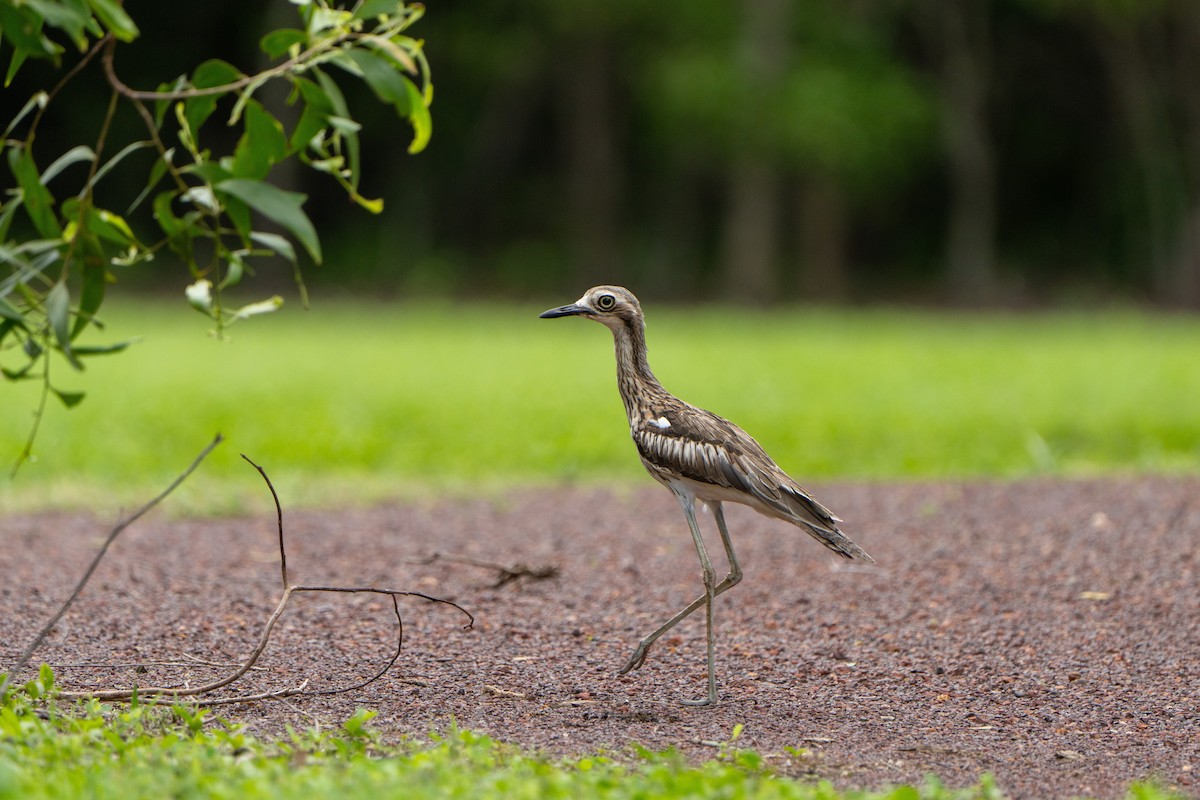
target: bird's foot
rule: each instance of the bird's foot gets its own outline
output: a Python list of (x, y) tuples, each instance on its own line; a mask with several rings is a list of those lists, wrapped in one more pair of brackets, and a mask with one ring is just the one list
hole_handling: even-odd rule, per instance
[(642, 642), (637, 648), (629, 660), (623, 668), (619, 670), (618, 674), (623, 675), (640, 668), (645, 662), (650, 646), (649, 644)]
[(708, 677), (707, 688), (707, 697), (694, 700), (682, 700), (681, 703), (686, 706), (697, 707), (711, 706), (716, 704), (718, 701), (717, 687), (714, 673), (710, 672)]

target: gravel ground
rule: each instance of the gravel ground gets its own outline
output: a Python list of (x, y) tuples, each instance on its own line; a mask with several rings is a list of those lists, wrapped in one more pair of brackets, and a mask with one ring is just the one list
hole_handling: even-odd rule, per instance
[[(756, 749), (775, 770), (807, 780), (828, 778), (841, 788), (879, 788), (936, 773), (949, 786), (969, 785), (988, 771), (1012, 797), (1120, 796), (1128, 781), (1149, 776), (1192, 796), (1200, 789), (1200, 480), (1192, 477), (989, 483), (837, 484), (812, 487), (879, 565), (864, 568), (837, 559), (794, 528), (733, 506), (727, 514), (746, 579), (717, 602), (719, 706), (695, 709), (678, 703), (704, 691), (703, 616), (699, 613), (656, 644), (642, 670), (616, 676), (639, 639), (702, 589), (694, 549), (675, 501), (661, 488), (528, 490), (486, 500), (450, 500), (339, 511), (284, 512), (293, 581), (420, 591), (454, 600), (476, 615), (472, 630), (454, 610), (410, 599), (402, 603), (405, 643), (399, 662), (383, 679), (350, 693), (227, 706), (219, 712), (266, 736), (292, 725), (336, 725), (360, 707), (374, 708), (383, 731), (419, 738), (456, 724), (553, 754), (630, 753), (631, 742), (656, 750), (673, 747), (696, 759), (716, 758), (738, 724), (745, 726), (735, 745)], [(37, 655), (57, 667), (63, 688), (205, 681), (249, 652), (280, 593), (274, 518), (180, 519), (156, 513), (123, 533), (81, 598)], [(234, 688), (247, 693), (298, 684), (323, 690), (361, 680), (387, 661), (397, 628), (387, 599), (376, 595), (296, 595), (257, 669)], [(111, 523), (84, 514), (41, 514), (0, 519), (0, 657), (8, 664), (69, 591)], [(558, 568), (558, 576), (495, 585), (498, 572), (465, 561)], [(711, 552), (720, 555), (719, 540), (704, 517)]]

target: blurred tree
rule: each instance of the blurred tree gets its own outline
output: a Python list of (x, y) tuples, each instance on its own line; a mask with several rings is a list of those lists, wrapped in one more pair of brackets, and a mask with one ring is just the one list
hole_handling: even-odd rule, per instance
[(1123, 118), (1136, 172), (1136, 192), (1142, 199), (1133, 216), (1126, 216), (1125, 224), (1138, 233), (1132, 238), (1139, 243), (1128, 256), (1147, 265), (1146, 280), (1153, 296), (1162, 303), (1200, 307), (1200, 102), (1194, 85), (1200, 76), (1200, 4), (1187, 0), (1025, 0), (1047, 15), (1069, 18), (1084, 28), (1094, 41), (1104, 66), (1116, 109)]
[(915, 0), (911, 7), (919, 29), (923, 33), (936, 63), (941, 128), (948, 178), (949, 200), (946, 224), (944, 255), (949, 295), (960, 301), (976, 303), (992, 299), (996, 290), (997, 167), (989, 117), (993, 46), (991, 39), (991, 3), (983, 0), (968, 2)]
[[(306, 274), (307, 279), (375, 292), (388, 287), (448, 292), (563, 290), (602, 280), (629, 281), (647, 296), (850, 299), (954, 299), (978, 303), (1129, 293), (1136, 298), (1198, 302), (1200, 94), (1191, 89), (1197, 71), (1200, 4), (1194, 0), (761, 0), (694, 0), (682, 5), (634, 0), (477, 0), (472, 4), (432, 3), (420, 26), (438, 70), (438, 134), (419, 160), (404, 158), (387, 107), (377, 109), (369, 87), (347, 80), (342, 92), (361, 129), (362, 195), (387, 199), (386, 225), (359, 214), (318, 177), (279, 163), (270, 177), (312, 198), (305, 207), (338, 267)], [(251, 64), (268, 14), (293, 13), (287, 0), (212, 0), (197, 6), (138, 3), (161, 36), (140, 38), (120, 64), (143, 86), (190, 68), (188, 54), (207, 51), (234, 64)], [(49, 148), (59, 133), (105, 113), (102, 79), (52, 105), (38, 146)], [(209, 124), (205, 133), (213, 150), (235, 146), (238, 132)], [(287, 106), (263, 94), (263, 107), (288, 127)], [(287, 269), (259, 264), (259, 280), (286, 281)], [(114, 131), (138, 123), (118, 111)]]
[[(895, 7), (871, 4), (765, 0), (733, 6), (719, 1), (693, 4), (674, 14), (676, 36), (650, 60), (643, 104), (674, 147), (697, 153), (696, 161), (717, 164), (726, 171), (719, 267), (722, 287), (733, 297), (758, 301), (776, 300), (781, 289), (801, 288), (808, 297), (837, 297), (848, 287), (849, 206), (888, 192), (931, 157), (927, 133), (931, 119), (931, 99), (914, 70), (898, 58), (896, 40), (900, 18)], [(779, 233), (788, 186), (794, 187), (797, 247), (789, 253)]]
[(792, 40), (790, 34), (792, 0), (746, 0), (738, 7), (741, 19), (737, 21), (730, 67), (738, 76), (744, 138), (734, 146), (728, 165), (727, 202), (721, 233), (721, 248), (718, 264), (724, 294), (732, 299), (765, 303), (775, 297), (778, 290), (777, 263), (780, 259), (780, 206), (783, 177), (780, 164), (769, 137), (757, 135), (771, 125), (767, 118), (776, 99), (791, 57)]
[(622, 6), (602, 0), (581, 0), (568, 6), (555, 2), (551, 10), (560, 12), (552, 17), (558, 32), (556, 83), (556, 104), (560, 119), (566, 201), (565, 231), (574, 285), (587, 284), (593, 275), (610, 275), (620, 281), (622, 255), (620, 215), (624, 173), (618, 140), (619, 114), (615, 65)]

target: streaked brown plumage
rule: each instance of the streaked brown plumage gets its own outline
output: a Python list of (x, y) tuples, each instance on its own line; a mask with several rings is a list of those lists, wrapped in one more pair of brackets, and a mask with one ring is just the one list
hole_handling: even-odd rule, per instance
[[(871, 561), (871, 557), (837, 528), (838, 519), (777, 465), (754, 439), (730, 421), (674, 397), (657, 381), (647, 362), (643, 313), (635, 296), (621, 286), (598, 286), (589, 290), (576, 303), (542, 312), (541, 317), (583, 316), (602, 323), (612, 331), (616, 350), (618, 388), (627, 413), (632, 437), (646, 470), (673, 492), (685, 513), (702, 566), (705, 593), (644, 639), (620, 674), (642, 666), (652, 642), (702, 605), (706, 608), (708, 659), (708, 696), (689, 704), (713, 704), (717, 698), (714, 664), (713, 600), (742, 578), (724, 519), (722, 505), (725, 501), (744, 504), (768, 516), (791, 522), (843, 557)], [(694, 514), (696, 499), (708, 505), (714, 514), (730, 566), (729, 574), (717, 584)]]

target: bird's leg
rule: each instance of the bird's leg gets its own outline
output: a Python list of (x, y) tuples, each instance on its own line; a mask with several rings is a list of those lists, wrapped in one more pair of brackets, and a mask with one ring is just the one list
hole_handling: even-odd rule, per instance
[(710, 505), (720, 533), (729, 565), (729, 573), (715, 589), (715, 593), (719, 594), (735, 585), (741, 581), (743, 574), (735, 555), (730, 537), (723, 514), (723, 509), (720, 502), (714, 502)]
[[(641, 667), (644, 663), (650, 647), (656, 639), (707, 602), (707, 592), (691, 603), (660, 628), (643, 640), (625, 667), (620, 670), (619, 674), (624, 674)], [(737, 561), (726, 525), (721, 504), (712, 502), (710, 506), (716, 519), (730, 567), (730, 571), (724, 579), (714, 587), (714, 597), (731, 588), (742, 580), (742, 572)]]
[(696, 521), (692, 502), (687, 504), (685, 510), (691, 532), (693, 536), (702, 568), (702, 577), (705, 589), (706, 637), (707, 663), (707, 697), (695, 700), (683, 700), (684, 705), (704, 706), (716, 703), (717, 697), (715, 674), (715, 641), (714, 618), (715, 582), (714, 571)]
[[(690, 705), (708, 705), (716, 702), (717, 698), (715, 679), (715, 637), (713, 621), (713, 602), (716, 596), (740, 580), (740, 571), (736, 567), (736, 561), (731, 561), (731, 574), (718, 585), (714, 585), (714, 572), (695, 518), (693, 497), (677, 495), (688, 522), (701, 564), (705, 593), (699, 597), (640, 642), (633, 655), (619, 674), (625, 674), (643, 665), (650, 646), (659, 638), (702, 605), (706, 606), (706, 632), (708, 679), (708, 694), (705, 699), (684, 702)], [(720, 526), (727, 554), (733, 554), (722, 516)]]

